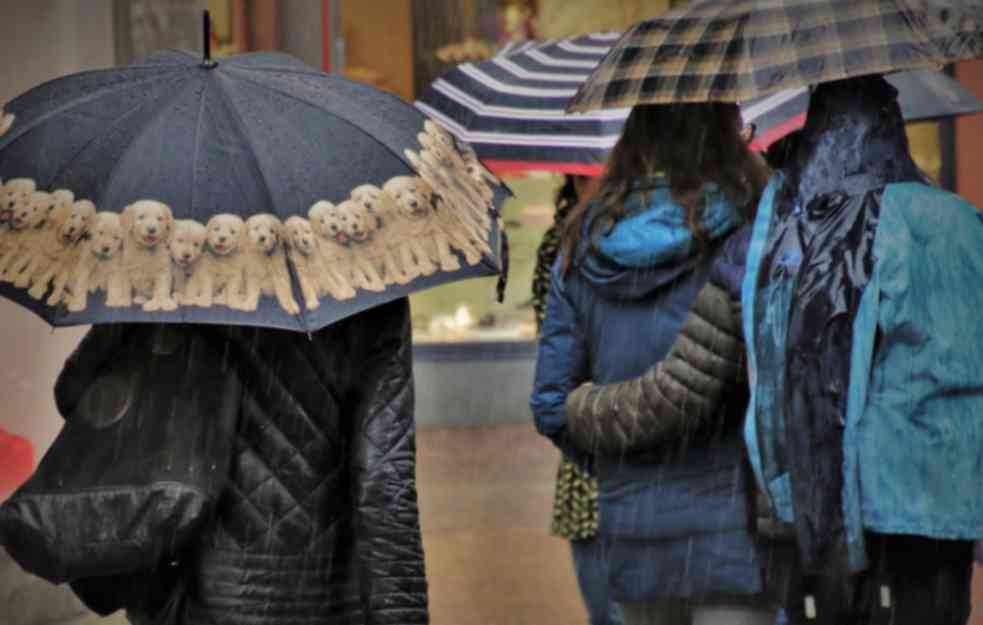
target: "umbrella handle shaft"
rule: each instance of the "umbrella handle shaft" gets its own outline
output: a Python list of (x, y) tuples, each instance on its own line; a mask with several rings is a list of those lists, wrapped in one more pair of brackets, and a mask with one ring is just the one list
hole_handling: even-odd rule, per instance
[(211, 24), (210, 13), (207, 9), (203, 11), (203, 56), (202, 67), (207, 68), (211, 68), (217, 65), (211, 58)]

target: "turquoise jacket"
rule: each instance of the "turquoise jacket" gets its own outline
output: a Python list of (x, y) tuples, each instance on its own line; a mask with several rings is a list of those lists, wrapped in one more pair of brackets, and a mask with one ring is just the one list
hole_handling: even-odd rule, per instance
[[(889, 183), (882, 193), (880, 218), (874, 241), (874, 269), (854, 321), (843, 443), (843, 504), (850, 564), (855, 571), (866, 566), (862, 532), (920, 535), (940, 539), (978, 539), (983, 537), (983, 322), (983, 218), (976, 208), (959, 197), (918, 182)], [(755, 473), (779, 517), (788, 523), (794, 520), (788, 470), (779, 459), (785, 458), (781, 393), (785, 360), (782, 338), (756, 348), (756, 332), (784, 338), (791, 296), (788, 288), (759, 287), (759, 270), (772, 221), (776, 193), (783, 181), (777, 173), (762, 196), (753, 229), (742, 293), (742, 318), (748, 348), (751, 397), (745, 423), (745, 439)], [(753, 314), (757, 298), (768, 298), (768, 314), (755, 325)]]

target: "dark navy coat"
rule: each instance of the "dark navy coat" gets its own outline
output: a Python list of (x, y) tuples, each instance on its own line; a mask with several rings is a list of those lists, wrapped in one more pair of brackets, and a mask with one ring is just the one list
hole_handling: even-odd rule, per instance
[(586, 380), (601, 384), (635, 378), (666, 355), (696, 295), (713, 271), (727, 271), (735, 294), (741, 279), (743, 262), (726, 269), (726, 241), (739, 222), (734, 209), (714, 190), (708, 191), (708, 209), (704, 228), (713, 238), (710, 249), (698, 250), (685, 227), (682, 208), (673, 203), (662, 179), (628, 197), (629, 216), (608, 232), (587, 236), (576, 264), (565, 275), (555, 266), (541, 337), (531, 406), (538, 430), (567, 452), (589, 464), (599, 479), (599, 531), (609, 566), (609, 582), (614, 598), (620, 602), (757, 593), (762, 591), (761, 561), (750, 526), (749, 491), (751, 482), (739, 429), (747, 397), (742, 392), (725, 403), (724, 427), (713, 436), (628, 457), (586, 457), (566, 440), (564, 406), (567, 394)]

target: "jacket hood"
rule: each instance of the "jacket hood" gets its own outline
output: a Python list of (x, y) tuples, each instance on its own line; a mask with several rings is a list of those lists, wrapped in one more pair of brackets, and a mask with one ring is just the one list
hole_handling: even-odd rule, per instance
[(894, 182), (925, 179), (911, 158), (902, 115), (897, 99), (897, 90), (881, 76), (873, 75), (820, 84), (810, 98), (809, 113), (794, 156), (787, 168), (787, 189), (797, 189), (796, 203), (805, 209), (815, 197), (835, 192), (853, 195)]
[[(686, 226), (683, 207), (672, 200), (665, 178), (659, 177), (636, 185), (625, 201), (628, 216), (613, 225), (603, 224), (603, 217), (595, 212), (586, 220), (582, 240), (579, 272), (593, 287), (606, 296), (621, 299), (637, 299), (645, 297), (671, 283), (694, 268), (702, 257), (701, 250)], [(707, 206), (702, 225), (713, 246), (740, 224), (741, 219), (736, 208), (715, 185), (708, 184), (705, 189)]]
[(138, 326), (127, 324), (104, 324), (93, 326), (83, 338), (66, 362), (55, 384), (54, 393), (56, 405), (63, 418), (68, 420), (74, 412), (75, 408), (92, 383), (111, 365), (113, 358), (126, 343), (132, 332)]
[(265, 329), (259, 328), (213, 325), (173, 324), (122, 324), (94, 324), (67, 360), (55, 383), (54, 396), (57, 407), (64, 420), (71, 420), (78, 406), (95, 382), (113, 369), (120, 369), (119, 362), (124, 354), (141, 354), (148, 358), (155, 354), (168, 354), (194, 334), (206, 337), (218, 347), (238, 336), (263, 334)]

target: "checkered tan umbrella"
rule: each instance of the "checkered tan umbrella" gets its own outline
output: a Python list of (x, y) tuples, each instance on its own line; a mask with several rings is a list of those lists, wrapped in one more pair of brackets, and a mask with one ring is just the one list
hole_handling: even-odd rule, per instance
[(664, 103), (713, 101), (742, 102), (784, 90), (857, 76), (923, 68), (938, 68), (947, 63), (983, 56), (983, 0), (704, 0), (635, 25), (620, 38), (572, 100), (567, 110), (576, 112)]

